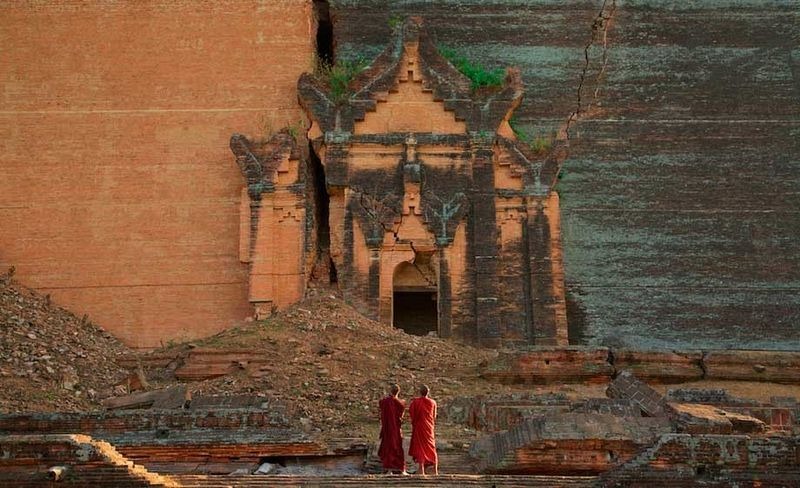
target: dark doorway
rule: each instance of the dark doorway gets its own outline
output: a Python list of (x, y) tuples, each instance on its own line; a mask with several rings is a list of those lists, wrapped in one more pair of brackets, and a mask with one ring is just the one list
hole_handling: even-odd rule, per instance
[(394, 291), (393, 296), (393, 325), (410, 334), (422, 336), (426, 335), (430, 332), (438, 333), (438, 316), (437, 297), (435, 292), (425, 291)]
[(332, 65), (334, 61), (334, 50), (333, 25), (330, 13), (330, 6), (327, 0), (314, 0), (313, 4), (318, 26), (316, 36), (316, 49), (319, 62), (326, 65)]

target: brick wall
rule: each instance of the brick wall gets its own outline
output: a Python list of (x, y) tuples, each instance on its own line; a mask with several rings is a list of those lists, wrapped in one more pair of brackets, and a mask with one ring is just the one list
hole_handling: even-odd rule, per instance
[(112, 412), (78, 413), (43, 413), (16, 415), (0, 415), (0, 434), (69, 433), (78, 433), (105, 436), (138, 433), (143, 434), (162, 429), (178, 431), (204, 429), (266, 431), (288, 427), (291, 416), (279, 407), (271, 407), (265, 410), (255, 409), (203, 410), (195, 411), (175, 410), (135, 410)]
[(227, 144), (232, 133), (240, 132), (256, 137), (300, 120), (295, 91), (297, 77), (309, 68), (314, 40), (310, 0), (198, 2), (163, 0), (150, 2), (110, 2), (86, 4), (75, 2), (4, 2), (0, 9), (0, 85), (0, 270), (13, 265), (21, 282), (53, 296), (56, 302), (89, 317), (134, 347), (150, 347), (172, 339), (188, 339), (214, 333), (251, 314), (247, 298), (247, 269), (238, 259), (239, 197), (243, 181)]
[[(558, 186), (571, 342), (638, 348), (709, 348), (798, 349), (797, 321), (800, 316), (800, 279), (797, 200), (798, 188), (798, 113), (800, 109), (797, 8), (790, 2), (737, 1), (734, 9), (726, 2), (689, 2), (673, 0), (630, 2), (585, 2), (496, 0), (491, 2), (346, 0), (334, 3), (336, 50), (341, 56), (374, 55), (386, 45), (390, 18), (421, 14), (440, 42), (493, 69), (517, 64), (527, 88), (525, 99), (515, 113), (518, 127), (546, 137), (575, 110), (578, 81), (583, 79), (582, 104), (593, 98), (596, 88), (601, 102), (590, 117), (574, 126), (569, 155)], [(588, 53), (584, 53), (602, 4), (616, 6), (604, 54), (600, 35)], [(581, 79), (588, 54), (590, 67)]]
[(31, 435), (29, 436), (0, 436), (0, 447), (5, 455), (0, 460), (0, 483), (4, 486), (17, 486), (38, 487), (53, 486), (54, 482), (49, 480), (48, 469), (55, 466), (65, 468), (62, 478), (57, 481), (59, 486), (89, 487), (152, 487), (177, 486), (170, 479), (148, 471), (141, 466), (129, 462), (111, 445), (84, 435)]
[(673, 487), (692, 486), (795, 486), (800, 476), (800, 449), (797, 437), (777, 437), (755, 438), (731, 435), (706, 435), (664, 434), (653, 446), (642, 451), (635, 458), (603, 475), (600, 482), (602, 486), (669, 486)]

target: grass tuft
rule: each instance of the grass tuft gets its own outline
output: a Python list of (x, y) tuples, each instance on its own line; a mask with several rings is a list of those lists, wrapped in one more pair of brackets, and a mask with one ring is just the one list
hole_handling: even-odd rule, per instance
[(471, 87), (473, 90), (484, 87), (495, 87), (502, 86), (505, 76), (504, 70), (500, 69), (489, 69), (482, 65), (473, 62), (453, 49), (445, 46), (439, 46), (438, 49), (441, 55), (446, 59), (460, 72), (471, 80)]
[(401, 16), (396, 14), (391, 16), (390, 16), (388, 20), (388, 25), (390, 29), (394, 30), (404, 22), (404, 18)]
[(331, 98), (334, 103), (339, 104), (345, 102), (352, 94), (349, 86), (356, 76), (366, 68), (367, 63), (362, 60), (350, 61), (340, 60), (333, 64), (323, 63), (318, 63), (315, 70), (315, 75), (329, 85)]
[(509, 120), (509, 124), (517, 138), (521, 142), (527, 145), (532, 152), (536, 154), (542, 154), (547, 152), (551, 149), (553, 141), (555, 138), (555, 132), (548, 136), (548, 135), (538, 133), (534, 131), (527, 131), (521, 128), (515, 119), (513, 118)]

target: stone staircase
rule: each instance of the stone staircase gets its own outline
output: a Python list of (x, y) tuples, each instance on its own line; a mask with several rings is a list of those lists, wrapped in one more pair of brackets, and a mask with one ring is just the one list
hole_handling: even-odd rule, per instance
[(565, 488), (582, 488), (594, 486), (596, 477), (528, 476), (475, 475), (448, 475), (434, 476), (367, 475), (359, 476), (314, 477), (277, 475), (210, 476), (196, 475), (182, 475), (173, 477), (181, 486), (189, 488), (253, 488), (276, 487), (315, 488), (363, 487), (408, 487), (427, 486), (444, 488), (493, 487), (499, 488), (534, 487)]
[[(105, 486), (117, 488), (140, 487), (175, 487), (180, 486), (169, 477), (153, 473), (125, 458), (109, 443), (93, 439), (85, 435), (56, 435), (26, 435), (0, 437), (0, 451), (4, 452), (0, 464), (0, 486), (29, 487), (50, 487), (55, 483), (59, 486)], [(49, 480), (48, 469), (54, 466), (66, 466), (63, 479), (56, 482)]]
[[(437, 452), (439, 459), (439, 465), (441, 470), (449, 474), (454, 474), (473, 475), (478, 473), (478, 467), (475, 459), (471, 457), (468, 448), (472, 441), (452, 439), (448, 440), (440, 438), (437, 441)], [(378, 475), (383, 473), (382, 464), (377, 454), (378, 444), (374, 444), (367, 454), (364, 464), (363, 471), (368, 474)], [(406, 454), (406, 463), (410, 473), (416, 468), (412, 458), (408, 455), (410, 444), (410, 435), (403, 438), (403, 449)]]

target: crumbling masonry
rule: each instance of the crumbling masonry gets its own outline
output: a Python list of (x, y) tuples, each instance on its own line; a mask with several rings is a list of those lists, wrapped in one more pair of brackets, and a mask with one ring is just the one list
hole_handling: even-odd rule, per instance
[[(558, 195), (553, 189), (566, 148), (560, 140), (541, 154), (518, 142), (508, 121), (524, 96), (519, 71), (508, 68), (502, 87), (471, 89), (469, 80), (442, 57), (418, 18), (395, 30), (390, 46), (350, 83), (347, 97), (335, 95), (325, 79), (307, 73), (298, 80), (299, 101), (310, 119), (309, 151), (302, 150), (288, 130), (259, 143), (234, 134), (230, 144), (247, 182), (242, 192), (241, 261), (250, 263), (250, 299), (260, 316), (300, 300), (319, 256), (329, 257), (344, 297), (366, 315), (416, 334), (434, 333), (485, 345), (516, 344), (567, 345), (567, 333)], [(313, 185), (313, 158), (318, 158), (324, 171), (324, 188)]]

